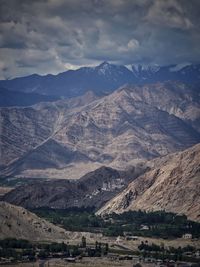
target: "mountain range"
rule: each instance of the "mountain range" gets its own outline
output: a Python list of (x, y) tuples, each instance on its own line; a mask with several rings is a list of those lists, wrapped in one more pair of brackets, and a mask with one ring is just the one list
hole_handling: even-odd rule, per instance
[(39, 104), (29, 107), (0, 108), (2, 127), (0, 139), (2, 151), (1, 170), (2, 175), (23, 177), (72, 178), (79, 178), (88, 172), (104, 165), (116, 168), (123, 169), (138, 162), (152, 159), (175, 151), (184, 149), (200, 141), (200, 101), (198, 96), (191, 88), (184, 84), (176, 82), (167, 82), (147, 85), (133, 86), (125, 86), (104, 97), (97, 97), (91, 92), (84, 97)]
[(84, 67), (74, 71), (71, 70), (57, 75), (34, 75), (8, 80), (0, 81), (0, 148), (0, 176), (9, 180), (17, 178), (44, 178), (50, 180), (31, 183), (17, 187), (6, 194), (3, 199), (8, 202), (30, 208), (44, 207), (63, 208), (74, 207), (94, 207), (101, 214), (112, 212), (121, 212), (131, 209), (155, 210), (160, 209), (177, 213), (183, 213), (193, 220), (200, 221), (199, 208), (199, 153), (200, 133), (200, 65), (145, 66), (133, 65), (128, 67), (116, 65), (105, 62), (95, 67)]
[[(11, 90), (29, 93), (36, 93), (40, 94), (62, 96), (68, 98), (83, 95), (90, 90), (99, 95), (106, 94), (112, 92), (124, 84), (145, 84), (168, 81), (169, 80), (178, 81), (191, 84), (199, 84), (200, 80), (200, 64), (175, 65), (161, 66), (155, 65), (151, 66), (139, 65), (134, 64), (128, 68), (126, 66), (110, 64), (108, 62), (104, 62), (95, 67), (85, 67), (75, 70), (71, 70), (55, 75), (50, 74), (43, 76), (35, 74), (29, 76), (16, 78), (8, 80), (0, 80), (0, 87)], [(199, 93), (199, 86), (198, 91)]]

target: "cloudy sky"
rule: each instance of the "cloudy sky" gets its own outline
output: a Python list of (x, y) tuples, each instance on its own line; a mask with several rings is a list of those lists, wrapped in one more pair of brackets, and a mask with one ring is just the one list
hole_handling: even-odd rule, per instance
[(105, 60), (114, 63), (128, 65), (133, 63), (152, 64), (158, 64), (162, 65), (175, 63), (200, 62), (200, 0), (194, 0), (34, 0), (30, 1), (24, 0), (0, 0), (0, 79), (36, 73), (42, 74), (59, 72), (85, 65), (96, 65)]

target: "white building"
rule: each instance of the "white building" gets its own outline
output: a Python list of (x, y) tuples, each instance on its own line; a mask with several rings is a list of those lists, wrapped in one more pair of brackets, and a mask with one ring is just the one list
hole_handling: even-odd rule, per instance
[(192, 234), (188, 233), (185, 233), (182, 237), (182, 238), (187, 239), (192, 239)]

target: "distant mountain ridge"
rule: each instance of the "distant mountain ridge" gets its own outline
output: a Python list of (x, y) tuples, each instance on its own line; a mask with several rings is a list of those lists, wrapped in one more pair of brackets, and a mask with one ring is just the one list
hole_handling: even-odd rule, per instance
[(191, 84), (199, 83), (200, 81), (200, 64), (175, 64), (163, 66), (155, 65), (142, 65), (138, 64), (140, 65), (132, 65), (132, 70), (134, 74), (137, 78), (140, 83), (150, 83), (168, 81), (178, 81)]
[(109, 64), (108, 62), (104, 62), (95, 67), (82, 67), (76, 70), (71, 70), (55, 75), (47, 74), (49, 75), (42, 76), (35, 74), (29, 76), (16, 78), (9, 80), (0, 80), (0, 86), (11, 90), (30, 93), (35, 93), (68, 97), (74, 97), (84, 95), (89, 90), (93, 91), (95, 94), (100, 95), (114, 91), (119, 87), (125, 84), (144, 84), (167, 81), (169, 80), (174, 81), (178, 81), (191, 84), (200, 84), (200, 64), (176, 65), (161, 66), (155, 65), (150, 66), (140, 65), (134, 65), (130, 68), (120, 65)]
[(4, 88), (0, 88), (0, 107), (4, 107), (21, 106), (29, 106), (42, 102), (52, 102), (60, 99), (58, 98), (60, 97), (47, 95), (43, 95), (36, 93), (29, 93), (14, 91), (8, 90)]

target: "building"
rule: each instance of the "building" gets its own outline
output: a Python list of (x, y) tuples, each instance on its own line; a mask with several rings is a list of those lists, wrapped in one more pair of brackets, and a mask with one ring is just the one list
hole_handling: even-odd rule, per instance
[(129, 240), (135, 241), (139, 239), (138, 238), (137, 236), (126, 236), (126, 240), (128, 241)]
[(192, 239), (192, 234), (188, 233), (185, 233), (182, 237), (182, 238), (187, 239)]
[(123, 241), (121, 236), (118, 236), (116, 239), (116, 243), (118, 244)]
[(145, 225), (141, 225), (140, 231), (141, 230), (149, 230), (149, 226)]
[(64, 259), (66, 262), (76, 262), (76, 258), (72, 257), (69, 257)]

